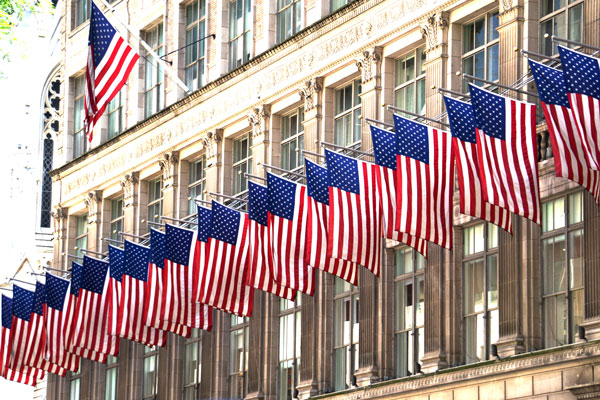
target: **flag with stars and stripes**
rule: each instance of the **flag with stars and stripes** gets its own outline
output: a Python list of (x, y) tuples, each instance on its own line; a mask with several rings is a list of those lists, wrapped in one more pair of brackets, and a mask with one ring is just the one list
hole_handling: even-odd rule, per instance
[(271, 173), (267, 172), (268, 208), (268, 217), (269, 247), (272, 253), (273, 261), (273, 270), (275, 281), (281, 285), (310, 295), (314, 294), (314, 269), (305, 262), (306, 226), (308, 219), (308, 204), (306, 190), (306, 186), (291, 181)]
[(382, 214), (382, 220), (383, 234), (385, 238), (397, 241), (408, 245), (414, 248), (425, 257), (427, 257), (427, 243), (424, 239), (395, 230), (396, 216), (397, 215), (396, 208), (396, 134), (373, 126), (370, 126), (371, 131), (376, 169), (376, 178), (378, 198)]
[(120, 309), (119, 309), (122, 292), (122, 278), (124, 267), (124, 250), (109, 244), (109, 286), (110, 298), (108, 310), (109, 315), (108, 318), (109, 324), (108, 331), (109, 335), (118, 336), (118, 322), (120, 318)]
[(474, 116), (471, 104), (466, 103), (449, 97), (444, 96), (445, 103), (451, 130), (453, 147), (458, 175), (458, 180), (460, 191), (460, 213), (485, 220), (497, 225), (503, 229), (512, 233), (512, 218), (510, 212), (505, 209), (485, 201), (479, 171), (479, 162), (477, 152), (477, 145)]
[(168, 321), (162, 320), (162, 299), (165, 292), (163, 281), (163, 271), (165, 263), (165, 233), (152, 228), (150, 231), (150, 245), (151, 251), (150, 262), (148, 270), (148, 276), (144, 291), (144, 305), (142, 318), (145, 325), (165, 331), (174, 333), (180, 336), (186, 337), (190, 337), (191, 333), (191, 328), (187, 326)]
[(580, 135), (589, 165), (593, 170), (600, 170), (600, 60), (596, 57), (584, 54), (562, 46), (558, 46), (568, 99), (576, 122), (579, 129)]
[(352, 261), (365, 267), (379, 277), (382, 246), (382, 226), (380, 206), (377, 200), (376, 173), (375, 165), (328, 150), (325, 152), (327, 167), (329, 192), (328, 257)]
[(592, 169), (589, 162), (589, 158), (584, 146), (584, 140), (575, 121), (574, 113), (570, 106), (563, 72), (540, 63), (529, 59), (529, 64), (533, 74), (541, 101), (542, 108), (546, 119), (551, 140), (556, 176), (567, 178), (581, 185), (592, 194), (596, 202), (600, 205), (600, 172)]
[[(145, 325), (142, 318), (143, 314), (145, 292), (145, 288), (148, 277), (148, 272), (151, 256), (151, 252), (150, 248), (125, 240), (124, 245), (124, 253), (122, 281), (122, 290), (119, 305), (119, 316), (117, 330), (119, 336), (128, 339), (150, 346), (158, 346), (165, 347), (167, 339), (167, 332)], [(111, 255), (111, 268), (112, 266), (112, 253)]]
[(329, 199), (329, 193), (327, 177), (327, 169), (316, 164), (305, 158), (305, 165), (308, 201), (307, 236), (304, 259), (306, 263), (314, 268), (318, 268), (347, 281), (356, 286), (358, 283), (358, 264), (347, 260), (332, 258), (327, 256)]
[(193, 296), (194, 302), (200, 302), (202, 288), (208, 284), (206, 275), (204, 273), (207, 251), (207, 244), (210, 233), (211, 225), (212, 211), (208, 208), (197, 205), (197, 230), (198, 228), (195, 254), (196, 260), (194, 260), (193, 267), (193, 277), (192, 282)]
[(193, 290), (193, 264), (195, 259), (197, 235), (196, 231), (175, 226), (170, 224), (166, 224), (165, 231), (165, 264), (163, 272), (164, 289), (162, 299), (162, 319), (193, 328), (208, 330), (212, 329), (212, 309), (205, 304), (201, 304), (195, 301)]
[(112, 294), (109, 288), (109, 263), (101, 260), (84, 255), (81, 278), (80, 294), (78, 298), (73, 342), (75, 346), (110, 355), (117, 356), (119, 347), (119, 337), (109, 334), (108, 310)]
[(454, 167), (452, 144), (450, 133), (416, 122), (394, 114), (394, 122), (396, 134), (397, 154), (396, 197), (397, 201), (396, 230), (416, 236), (449, 249), (452, 249), (452, 206)]
[(67, 310), (69, 306), (70, 296), (70, 281), (46, 272), (46, 302), (44, 306), (44, 326), (46, 334), (46, 357), (50, 362), (60, 366), (71, 372), (77, 372), (80, 364), (80, 357), (67, 350), (66, 342), (67, 338)]
[(275, 294), (280, 297), (292, 300), (295, 299), (296, 291), (281, 285), (276, 282), (274, 278), (272, 253), (269, 249), (268, 224), (268, 191), (267, 187), (250, 181), (248, 183), (248, 207), (250, 254), (250, 267), (248, 275), (248, 284), (257, 289)]
[(1, 308), (0, 345), (0, 375), (8, 380), (33, 386), (37, 385), (37, 381), (42, 379), (45, 375), (45, 371), (38, 369), (25, 366), (19, 371), (14, 370), (10, 368), (12, 343), (11, 342), (12, 323), (13, 303), (13, 299), (5, 295), (2, 295)]
[(484, 199), (488, 202), (529, 219), (538, 224), (541, 224), (537, 153), (536, 116), (536, 106), (531, 104), (504, 97), (470, 84), (470, 90), (477, 135), (477, 146), (480, 177), (483, 189)]
[(206, 283), (200, 290), (200, 296), (199, 300), (203, 303), (224, 311), (240, 316), (252, 316), (254, 290), (252, 286), (247, 285), (249, 264), (248, 215), (225, 206), (213, 200), (211, 208), (210, 231), (207, 243), (208, 251), (201, 278)]
[(130, 73), (140, 56), (135, 51), (117, 32), (92, 0), (89, 29), (88, 54), (86, 69), (86, 80), (84, 106), (85, 114), (85, 133), (91, 143), (94, 126), (100, 118), (109, 102), (116, 96), (127, 81)]

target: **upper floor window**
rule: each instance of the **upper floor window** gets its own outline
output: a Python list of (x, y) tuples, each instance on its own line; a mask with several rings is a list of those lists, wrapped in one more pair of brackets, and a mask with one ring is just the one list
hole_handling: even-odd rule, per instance
[(197, 89), (205, 84), (205, 40), (201, 40), (206, 36), (206, 4), (205, 0), (196, 0), (186, 6), (186, 27), (185, 70), (185, 83), (192, 91)]
[[(553, 43), (551, 37), (553, 35), (562, 38), (566, 38), (575, 41), (582, 41), (584, 25), (582, 18), (583, 14), (584, 0), (542, 0), (540, 8), (541, 9), (540, 24), (540, 48), (542, 53), (549, 56), (558, 53), (558, 43)], [(550, 36), (545, 37), (546, 33)]]
[(248, 134), (241, 138), (233, 141), (233, 193), (234, 195), (247, 190), (247, 179), (244, 175), (244, 173), (252, 173), (252, 151), (250, 147), (250, 135)]
[[(159, 111), (164, 107), (164, 87), (163, 82), (164, 76), (162, 66), (158, 65), (156, 61), (150, 57), (146, 57), (144, 63), (145, 80), (144, 89), (144, 116), (147, 118)], [(145, 39), (149, 46), (160, 56), (164, 56), (164, 33), (163, 24), (161, 23), (153, 28), (145, 32)]]
[(105, 400), (116, 400), (117, 396), (117, 388), (118, 366), (118, 360), (116, 356), (109, 355), (107, 360), (105, 374)]
[(40, 227), (45, 228), (50, 228), (51, 224), (52, 190), (52, 179), (50, 175), (53, 165), (53, 140), (49, 132), (43, 142), (43, 152), (42, 175), (42, 188), (40, 206), (41, 210), (40, 219)]
[(201, 374), (202, 368), (202, 345), (200, 329), (194, 328), (190, 338), (186, 339), (185, 348), (184, 381), (184, 399), (188, 400), (199, 399), (200, 395)]
[(76, 255), (79, 257), (83, 257), (84, 253), (82, 250), (87, 250), (87, 244), (88, 222), (88, 215), (76, 216), (76, 232), (75, 239)]
[(90, 18), (91, 8), (90, 0), (74, 0), (72, 4), (73, 8), (74, 17), (74, 21), (73, 28), (75, 28), (79, 26), (85, 22)]
[(123, 131), (124, 123), (123, 100), (123, 89), (121, 89), (113, 99), (109, 102), (107, 106), (108, 126), (108, 138), (110, 139), (115, 137)]
[(149, 347), (144, 345), (143, 366), (143, 399), (156, 399), (158, 391), (158, 375), (157, 371), (158, 363), (158, 350), (156, 346)]
[(85, 75), (82, 75), (73, 79), (74, 93), (73, 137), (73, 158), (77, 158), (86, 152), (87, 148), (87, 141), (85, 136), (84, 127), (85, 112), (84, 108), (85, 86)]
[(248, 318), (231, 315), (230, 347), (230, 357), (229, 361), (230, 371), (229, 375), (230, 381), (230, 398), (234, 398), (241, 399), (245, 397), (247, 392), (248, 351), (249, 346), (248, 339)]
[(149, 221), (158, 223), (162, 214), (162, 179), (156, 179), (148, 182), (148, 216), (147, 220)]
[(298, 383), (301, 352), (301, 296), (299, 293), (295, 301), (280, 299), (280, 315), (279, 320), (280, 322), (279, 339), (279, 400), (289, 400), (294, 398), (294, 390)]
[(205, 171), (206, 165), (206, 157), (204, 156), (197, 161), (190, 163), (190, 167), (189, 184), (188, 188), (189, 192), (189, 209), (188, 213), (192, 214), (196, 213), (196, 206), (195, 199), (205, 199), (206, 181), (206, 175)]
[[(492, 81), (498, 81), (499, 51), (499, 35), (496, 29), (499, 23), (497, 10), (489, 13), (473, 22), (463, 25), (463, 50), (462, 63), (463, 73)], [(468, 92), (468, 82), (464, 79), (463, 88), (464, 92)], [(474, 84), (482, 85), (481, 82), (475, 81)]]
[(110, 231), (110, 235), (111, 239), (116, 240), (120, 240), (120, 236), (122, 236), (118, 233), (123, 231), (123, 223), (124, 219), (123, 206), (123, 198), (122, 197), (115, 199), (111, 200), (111, 210)]
[(281, 165), (283, 169), (292, 170), (303, 165), (303, 159), (302, 152), (295, 150), (304, 148), (304, 127), (303, 123), (304, 119), (304, 110), (302, 106), (295, 113), (282, 117), (282, 126), (281, 149), (282, 156)]
[(354, 0), (331, 0), (331, 12), (335, 12), (337, 10), (353, 1)]
[(70, 374), (69, 387), (69, 400), (79, 400), (80, 398), (81, 375), (81, 367), (80, 365), (77, 371)]
[(280, 43), (294, 35), (302, 29), (302, 0), (277, 0), (278, 7), (277, 18), (277, 42)]
[(402, 377), (415, 374), (418, 366), (424, 354), (424, 280), (425, 258), (411, 248), (403, 247), (395, 251), (395, 345), (396, 355), (395, 359), (396, 377)]
[(251, 47), (252, 43), (251, 32), (252, 17), (251, 12), (251, 0), (234, 0), (229, 3), (229, 70), (232, 70), (249, 61), (251, 52)]
[(342, 390), (350, 387), (353, 383), (354, 372), (358, 369), (359, 339), (359, 321), (358, 317), (359, 307), (359, 295), (358, 288), (339, 278), (335, 278), (334, 317), (334, 390)]
[(425, 70), (424, 66), (425, 60), (424, 48), (420, 47), (395, 61), (395, 86), (394, 96), (395, 106), (401, 109), (421, 114), (425, 114)]
[(471, 363), (489, 359), (491, 345), (499, 339), (498, 288), (497, 282), (498, 232), (498, 227), (488, 222), (464, 228), (463, 288), (463, 302), (465, 363)]
[(334, 121), (335, 137), (335, 143), (339, 145), (348, 146), (355, 144), (361, 141), (361, 97), (360, 99), (361, 87), (360, 80), (356, 80), (351, 83), (335, 91), (335, 117)]
[(544, 319), (543, 326), (544, 346), (548, 348), (574, 342), (576, 338), (577, 326), (583, 321), (584, 313), (584, 265), (583, 199), (582, 192), (577, 192), (542, 204), (542, 254), (541, 258), (543, 286), (543, 313)]

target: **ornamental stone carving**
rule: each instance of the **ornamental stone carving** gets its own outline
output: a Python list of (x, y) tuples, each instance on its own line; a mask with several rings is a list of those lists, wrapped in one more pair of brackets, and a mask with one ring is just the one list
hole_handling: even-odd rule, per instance
[(60, 206), (55, 206), (53, 211), (51, 213), (54, 223), (54, 232), (57, 236), (61, 230), (61, 229), (66, 230), (65, 222), (67, 218), (68, 214), (68, 209)]
[(355, 61), (358, 68), (361, 72), (361, 83), (365, 84), (381, 76), (381, 64), (383, 47), (379, 46), (375, 46), (372, 50), (363, 52), (361, 57)]
[(174, 179), (177, 175), (177, 168), (179, 160), (179, 151), (171, 151), (173, 152), (163, 153), (158, 160), (160, 168), (162, 172), (163, 188), (166, 188), (172, 186), (174, 182)]
[(422, 36), (426, 41), (426, 51), (428, 52), (433, 50), (446, 43), (447, 39), (446, 35), (448, 26), (449, 26), (448, 12), (442, 11), (428, 16), (426, 22), (422, 24), (420, 28)]
[(98, 190), (95, 190), (88, 193), (85, 197), (84, 202), (88, 211), (88, 225), (95, 224), (99, 219), (99, 215), (101, 214), (102, 192)]
[(124, 175), (121, 179), (120, 183), (123, 190), (123, 203), (124, 207), (128, 207), (136, 203), (136, 193), (137, 185), (139, 181), (139, 172), (135, 171), (128, 174)]
[(203, 144), (205, 151), (207, 161), (209, 165), (211, 164), (213, 159), (217, 157), (218, 153), (218, 145), (222, 139), (222, 134), (220, 129), (213, 132), (209, 132), (204, 136), (200, 139)]
[(262, 135), (266, 136), (268, 132), (268, 128), (267, 121), (270, 116), (270, 105), (265, 104), (254, 108), (248, 115), (248, 120), (252, 129), (252, 137), (254, 138)]
[(323, 77), (315, 77), (310, 79), (306, 82), (304, 87), (299, 88), (300, 95), (304, 102), (304, 112), (312, 111), (316, 107), (320, 105), (319, 97), (323, 87)]

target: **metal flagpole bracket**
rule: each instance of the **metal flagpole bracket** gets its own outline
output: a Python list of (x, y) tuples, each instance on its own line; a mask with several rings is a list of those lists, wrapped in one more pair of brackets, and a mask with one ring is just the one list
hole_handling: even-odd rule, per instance
[[(105, 256), (107, 255), (106, 253), (102, 253), (89, 250), (84, 249), (80, 249), (80, 251), (87, 253), (91, 253), (92, 254), (101, 256)], [(77, 248), (76, 249), (77, 251)]]
[(119, 231), (118, 234), (121, 234), (119, 235), (130, 237), (141, 240), (147, 239), (147, 237), (130, 234), (125, 232)]
[(528, 96), (539, 98), (537, 94), (525, 91), (510, 87), (510, 86), (499, 84), (499, 83), (480, 78), (467, 74), (463, 74), (463, 78), (481, 82), (484, 83), (511, 91)]
[(164, 55), (160, 56), (160, 60), (161, 59), (168, 63), (172, 66), (172, 61), (166, 60), (166, 57), (181, 50), (200, 42), (205, 40), (211, 37), (214, 41), (216, 39), (216, 35), (214, 33), (203, 37), (199, 39), (184, 46), (174, 50)]
[(121, 241), (105, 237), (100, 239), (102, 240), (111, 243), (113, 243), (121, 245), (125, 242), (123, 241)]
[(0, 290), (10, 291), (14, 290), (12, 288), (8, 288), (0, 287)]
[(388, 111), (390, 110), (402, 113), (418, 118), (434, 123), (441, 125), (439, 126), (448, 127), (449, 129), (449, 124), (439, 121), (435, 119), (424, 116), (417, 113), (410, 112), (391, 105), (386, 105)]
[(271, 169), (282, 173), (291, 175), (300, 178), (305, 178), (305, 175), (287, 170), (267, 164), (258, 162), (260, 163), (257, 163), (258, 166), (261, 166), (266, 169)]
[(240, 198), (233, 196), (226, 195), (212, 192), (209, 192), (209, 195), (213, 197), (220, 198), (222, 198), (234, 201), (238, 201), (246, 203), (248, 203), (248, 200), (246, 199)]
[(83, 259), (83, 257), (81, 256), (71, 254), (67, 254), (65, 255), (69, 258), (79, 259)]
[(470, 95), (455, 91), (442, 88), (437, 88), (438, 92), (449, 94), (457, 97), (461, 97), (466, 99), (470, 99)]
[(302, 154), (309, 155), (319, 158), (325, 159), (325, 155), (302, 149), (296, 148), (296, 152), (301, 152)]
[(29, 275), (38, 276), (44, 276), (47, 274), (43, 273), (38, 273), (32, 272), (28, 272)]
[(10, 278), (9, 281), (10, 282), (12, 281), (17, 282), (34, 286), (36, 286), (36, 283), (32, 283), (30, 282), (24, 281), (14, 278)]
[(365, 118), (365, 120), (367, 123), (379, 125), (389, 128), (393, 129), (395, 128), (393, 124), (388, 123), (369, 118)]
[(42, 267), (47, 270), (52, 271), (60, 272), (64, 274), (67, 273), (71, 273), (71, 271), (69, 270), (63, 270), (49, 267), (45, 266), (46, 267)]
[(329, 147), (335, 149), (343, 150), (352, 152), (365, 156), (373, 157), (374, 155), (370, 153), (360, 150), (342, 146), (331, 143), (325, 142), (320, 142), (321, 147)]
[(192, 197), (188, 197), (188, 200), (192, 200), (192, 199), (197, 203), (207, 205), (211, 205), (211, 203), (210, 201), (206, 201), (201, 199), (193, 199)]
[[(251, 174), (245, 173), (243, 173), (244, 177), (249, 178), (247, 179), (252, 179), (259, 180), (265, 182), (267, 181), (267, 179), (263, 177)], [(240, 175), (242, 172), (243, 171), (239, 171)]]
[(142, 220), (141, 223), (146, 223), (150, 225), (158, 226), (163, 227), (166, 225), (164, 224), (151, 221), (148, 221)]
[(159, 217), (164, 220), (176, 222), (182, 223), (186, 223), (196, 225), (198, 225), (198, 223), (191, 220), (178, 219), (164, 216)]
[[(560, 42), (568, 44), (570, 44), (583, 47), (597, 51), (600, 51), (600, 47), (593, 46), (588, 44), (568, 39), (558, 37), (552, 34), (551, 39), (554, 42)], [(548, 38), (550, 34), (546, 34), (545, 33), (544, 38)]]

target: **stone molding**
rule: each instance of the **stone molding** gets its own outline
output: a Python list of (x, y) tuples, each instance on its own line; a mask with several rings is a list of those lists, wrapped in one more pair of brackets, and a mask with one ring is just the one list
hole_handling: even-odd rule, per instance
[(319, 96), (323, 89), (323, 77), (313, 77), (305, 82), (304, 86), (298, 89), (301, 97), (304, 101), (304, 108), (305, 112), (311, 111), (316, 108), (320, 106), (320, 101)]
[(121, 179), (120, 183), (123, 190), (123, 195), (124, 207), (129, 207), (135, 203), (136, 195), (135, 190), (137, 185), (139, 181), (139, 172), (135, 171), (124, 175)]
[(161, 171), (162, 171), (163, 189), (169, 187), (173, 185), (173, 178), (177, 176), (177, 168), (179, 161), (179, 151), (173, 151), (162, 154), (158, 161)]
[(248, 115), (248, 120), (250, 125), (252, 129), (252, 137), (254, 138), (263, 135), (268, 136), (268, 128), (267, 121), (270, 116), (270, 105), (264, 104), (253, 108)]
[(361, 73), (361, 83), (365, 84), (373, 80), (381, 77), (381, 63), (382, 59), (383, 47), (379, 46), (375, 46), (372, 50), (364, 51), (360, 57), (356, 60), (356, 64)]
[(435, 13), (428, 16), (425, 23), (421, 24), (420, 29), (422, 36), (426, 41), (426, 52), (432, 51), (445, 44), (447, 40), (445, 33), (449, 25), (449, 13), (445, 11), (440, 11), (442, 12)]
[(61, 229), (65, 229), (65, 222), (68, 216), (68, 209), (59, 205), (55, 206), (53, 211), (51, 211), (51, 215), (53, 219), (54, 223), (54, 228), (55, 238), (57, 234), (58, 235)]
[(88, 193), (86, 197), (84, 198), (84, 202), (88, 212), (88, 225), (94, 224), (98, 221), (98, 217), (101, 212), (102, 195), (102, 191), (95, 190)]
[(222, 140), (223, 135), (221, 130), (217, 130), (214, 132), (209, 132), (204, 136), (200, 139), (203, 144), (207, 161), (211, 160), (217, 157), (218, 153), (218, 145)]

